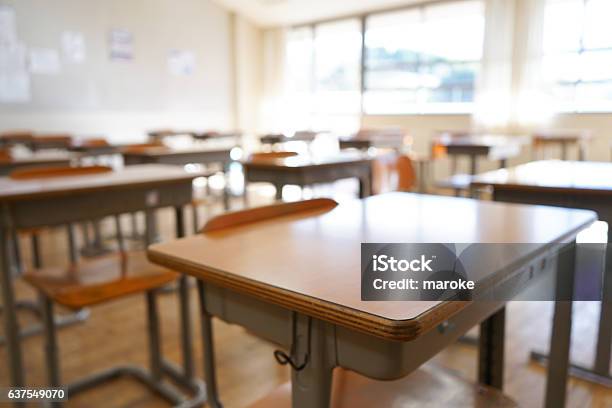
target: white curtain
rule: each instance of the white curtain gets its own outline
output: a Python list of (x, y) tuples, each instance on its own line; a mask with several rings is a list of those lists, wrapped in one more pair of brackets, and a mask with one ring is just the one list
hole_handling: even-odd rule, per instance
[(516, 68), (512, 125), (518, 130), (526, 130), (546, 124), (555, 112), (554, 101), (547, 89), (547, 85), (542, 71), (543, 53), (543, 41), (545, 9), (547, 0), (517, 0), (516, 28), (515, 37), (516, 44), (515, 63)]
[(485, 36), (481, 69), (476, 96), (476, 109), (473, 117), (474, 127), (486, 131), (501, 131), (520, 132), (546, 123), (554, 112), (553, 104), (546, 91), (546, 87), (542, 77), (543, 37), (544, 13), (546, 0), (485, 0), (486, 6)]
[(262, 129), (266, 132), (282, 132), (285, 125), (284, 114), (286, 59), (286, 29), (282, 28), (266, 29), (263, 34), (263, 86), (261, 112), (260, 111)]
[(477, 88), (475, 100), (476, 105), (473, 117), (473, 124), (476, 129), (489, 131), (504, 130), (510, 124), (512, 107), (513, 62), (514, 42), (515, 14), (516, 0), (485, 0), (485, 28), (482, 63)]

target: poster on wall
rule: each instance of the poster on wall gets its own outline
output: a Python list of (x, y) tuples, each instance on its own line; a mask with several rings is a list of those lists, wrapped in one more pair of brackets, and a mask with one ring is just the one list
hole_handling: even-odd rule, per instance
[(57, 50), (50, 48), (31, 48), (29, 51), (29, 70), (32, 74), (49, 75), (58, 75), (61, 71), (61, 65), (59, 53)]
[(10, 45), (4, 44), (0, 46), (0, 103), (23, 103), (30, 101), (30, 80), (26, 64), (26, 46), (17, 42)]
[(79, 64), (84, 62), (86, 57), (86, 49), (84, 36), (82, 33), (73, 31), (64, 31), (61, 35), (61, 44), (63, 59), (67, 62), (75, 64)]
[(109, 56), (112, 61), (128, 61), (133, 59), (133, 36), (130, 31), (123, 29), (112, 29), (109, 34)]
[(12, 45), (17, 43), (16, 16), (14, 8), (10, 6), (6, 5), (0, 5), (0, 46)]
[(188, 76), (193, 74), (195, 70), (196, 58), (195, 53), (191, 51), (179, 50), (170, 50), (168, 54), (168, 59), (167, 63), (170, 74), (177, 76)]

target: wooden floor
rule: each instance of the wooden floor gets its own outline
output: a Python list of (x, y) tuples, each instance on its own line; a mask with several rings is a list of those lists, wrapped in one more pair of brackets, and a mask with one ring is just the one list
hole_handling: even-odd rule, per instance
[[(85, 323), (59, 330), (63, 381), (70, 381), (80, 376), (121, 363), (133, 363), (146, 366), (147, 358), (145, 309), (143, 296), (135, 296), (109, 304), (93, 308), (91, 316)], [(247, 406), (290, 378), (288, 369), (277, 365), (272, 355), (275, 346), (258, 339), (238, 327), (215, 321), (214, 325), (219, 387), (224, 405), (229, 408)], [(550, 330), (551, 304), (546, 302), (514, 302), (509, 305), (507, 317), (507, 335), (505, 391), (524, 407), (541, 407), (545, 382), (545, 370), (527, 361), (530, 349), (546, 349)], [(127, 379), (117, 381), (78, 396), (69, 402), (68, 407), (162, 407), (168, 405), (135, 382)], [(573, 333), (572, 355), (575, 360), (587, 364), (592, 361), (598, 314), (598, 302), (576, 303)], [(175, 293), (160, 296), (163, 333), (163, 348), (166, 356), (177, 364), (181, 361), (178, 332), (178, 306)], [(612, 407), (612, 390), (572, 379), (568, 396), (568, 407)], [(466, 378), (475, 379), (477, 352), (470, 346), (457, 344), (442, 352), (434, 359), (437, 363), (455, 370)], [(45, 382), (41, 336), (36, 336), (23, 341), (27, 382), (32, 385), (43, 386)], [(49, 264), (66, 260), (63, 230), (45, 232), (42, 239), (44, 260)], [(196, 338), (195, 351), (198, 374), (202, 376), (202, 354), (197, 319), (196, 294), (194, 289), (191, 300)], [(171, 212), (165, 211), (160, 214), (163, 237), (172, 237)], [(8, 379), (4, 363), (7, 357), (3, 346), (0, 350), (0, 388), (7, 386)], [(23, 282), (17, 281), (19, 299), (36, 298)], [(25, 311), (20, 317), (25, 325), (32, 320)], [(27, 259), (27, 246), (24, 241), (24, 252)]]

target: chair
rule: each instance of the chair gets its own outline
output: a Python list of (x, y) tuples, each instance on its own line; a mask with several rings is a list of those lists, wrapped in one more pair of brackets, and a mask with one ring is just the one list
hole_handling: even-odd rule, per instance
[[(436, 187), (443, 189), (449, 189), (453, 190), (455, 196), (460, 196), (464, 192), (469, 192), (472, 176), (464, 173), (457, 173), (458, 161), (454, 155), (451, 159), (450, 172), (451, 176), (436, 183)], [(460, 138), (469, 136), (476, 133), (468, 131), (438, 131), (438, 136), (434, 138), (431, 144), (431, 157), (433, 161), (448, 157), (446, 146), (437, 139), (440, 137), (445, 136), (453, 138)]]
[[(329, 408), (348, 408), (391, 407), (413, 408), (424, 407), (486, 407), (509, 408), (518, 406), (515, 402), (498, 390), (492, 387), (471, 383), (452, 373), (451, 371), (432, 364), (426, 364), (414, 372), (403, 378), (391, 381), (382, 381), (370, 379), (345, 369), (335, 368), (333, 375), (333, 383)], [(249, 408), (291, 408), (291, 383), (287, 382), (254, 404)]]
[(8, 148), (0, 148), (0, 162), (8, 162), (11, 160), (11, 156), (10, 151)]
[[(322, 213), (332, 210), (338, 203), (332, 199), (324, 198), (320, 198), (303, 201), (280, 203), (232, 212), (225, 213), (212, 218), (206, 223), (201, 232), (205, 234), (221, 234), (229, 231), (230, 229), (285, 216), (301, 216)], [(221, 407), (216, 384), (216, 377), (214, 363), (213, 333), (211, 315), (207, 313), (205, 298), (205, 285), (201, 280), (197, 280), (199, 298), (201, 314), (202, 334), (204, 353), (204, 368), (206, 384), (207, 403), (213, 407)]]
[[(116, 367), (88, 376), (66, 386), (69, 395), (86, 390), (109, 380), (125, 375), (132, 376), (172, 403), (193, 406), (201, 405), (205, 401), (204, 384), (194, 382), (190, 384), (195, 395), (189, 402), (172, 386), (162, 381), (162, 375), (167, 374), (176, 379), (179, 373), (163, 359), (161, 352), (159, 320), (156, 303), (156, 292), (161, 288), (176, 280), (179, 274), (150, 263), (143, 251), (135, 251), (127, 252), (124, 248), (123, 237), (118, 215), (115, 215), (115, 224), (119, 248), (119, 252), (86, 261), (79, 261), (75, 244), (74, 228), (72, 224), (67, 225), (68, 244), (70, 263), (65, 267), (39, 267), (25, 272), (23, 276), (25, 281), (38, 291), (41, 300), (45, 337), (46, 363), (50, 386), (57, 387), (61, 386), (56, 329), (53, 310), (56, 304), (75, 310), (108, 302), (138, 293), (146, 294), (150, 360), (150, 372), (132, 365)], [(107, 172), (112, 170), (103, 166), (64, 168), (32, 169), (26, 174), (21, 172), (18, 179), (22, 180), (38, 178), (66, 177)]]
[(381, 193), (392, 189), (389, 182), (392, 177), (396, 179), (395, 191), (412, 191), (416, 183), (416, 175), (412, 160), (408, 155), (391, 153), (392, 154), (384, 154), (380, 156), (374, 161), (372, 166), (373, 180), (375, 194)]

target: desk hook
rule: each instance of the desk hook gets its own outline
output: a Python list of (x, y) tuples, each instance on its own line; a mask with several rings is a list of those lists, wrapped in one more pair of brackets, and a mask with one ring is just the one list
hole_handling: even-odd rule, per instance
[(297, 313), (292, 311), (292, 341), (290, 355), (281, 350), (274, 350), (274, 356), (277, 362), (281, 365), (285, 365), (289, 364), (295, 371), (300, 371), (304, 369), (309, 362), (311, 347), (311, 334), (312, 318), (308, 315), (307, 344), (307, 350), (302, 363), (298, 363), (295, 355), (297, 346)]

